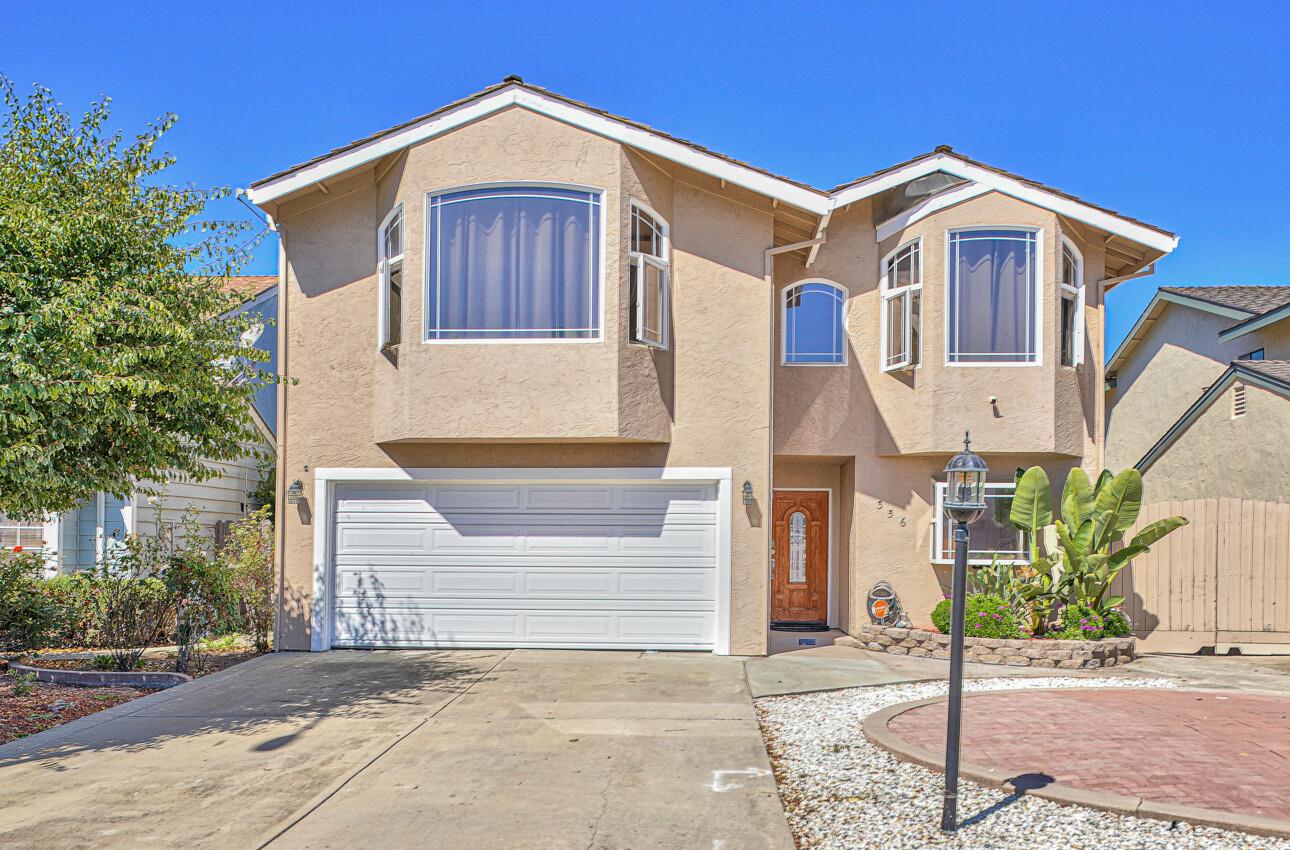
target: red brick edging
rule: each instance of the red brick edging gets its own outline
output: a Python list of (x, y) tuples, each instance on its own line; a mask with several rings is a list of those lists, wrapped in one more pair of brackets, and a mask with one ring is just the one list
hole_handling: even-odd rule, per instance
[[(1134, 638), (1105, 638), (1097, 641), (976, 638), (969, 636), (965, 638), (965, 661), (1012, 666), (1063, 669), (1090, 669), (1129, 664), (1135, 657), (1136, 643)], [(861, 624), (855, 637), (837, 639), (835, 643), (851, 645), (870, 650), (919, 657), (949, 658), (950, 635), (920, 629)]]
[[(1076, 805), (1128, 815), (1167, 821), (1179, 821), (1273, 837), (1290, 838), (1290, 822), (1268, 817), (1153, 801), (1143, 798), (1086, 789), (1055, 782), (1038, 787), (1021, 779), (1034, 773), (961, 762), (960, 776), (984, 786), (1002, 788), (1012, 793), (1030, 795), (1062, 805)], [(890, 730), (889, 725), (894, 718), (908, 711), (946, 700), (945, 695), (890, 706), (866, 716), (860, 726), (867, 741), (900, 759), (940, 772), (944, 772), (944, 755), (907, 742)], [(1035, 689), (980, 690), (966, 696), (1065, 691), (1069, 688)]]

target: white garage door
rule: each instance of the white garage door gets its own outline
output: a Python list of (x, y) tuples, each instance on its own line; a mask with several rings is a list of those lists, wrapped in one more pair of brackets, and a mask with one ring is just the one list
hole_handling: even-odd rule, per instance
[(626, 484), (338, 484), (335, 499), (332, 639), (335, 646), (575, 647), (713, 649), (717, 626), (718, 520), (716, 483), (664, 483)]

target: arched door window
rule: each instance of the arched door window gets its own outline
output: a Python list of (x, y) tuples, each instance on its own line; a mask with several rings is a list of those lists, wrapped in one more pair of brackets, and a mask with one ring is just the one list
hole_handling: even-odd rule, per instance
[(789, 583), (804, 583), (806, 579), (806, 560), (807, 524), (805, 514), (800, 511), (795, 511), (789, 518)]

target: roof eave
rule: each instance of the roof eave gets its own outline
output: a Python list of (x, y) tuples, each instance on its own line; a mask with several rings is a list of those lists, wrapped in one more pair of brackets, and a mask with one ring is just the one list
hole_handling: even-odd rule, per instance
[(1261, 314), (1257, 314), (1245, 319), (1237, 324), (1220, 332), (1219, 337), (1220, 341), (1227, 342), (1259, 330), (1277, 322), (1290, 318), (1290, 303)]

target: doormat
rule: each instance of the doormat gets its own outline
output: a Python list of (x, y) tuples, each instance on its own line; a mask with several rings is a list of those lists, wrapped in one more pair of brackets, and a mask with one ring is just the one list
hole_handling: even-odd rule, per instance
[(769, 628), (774, 631), (795, 632), (826, 632), (831, 629), (824, 621), (807, 621), (803, 622), (787, 621), (773, 621)]

